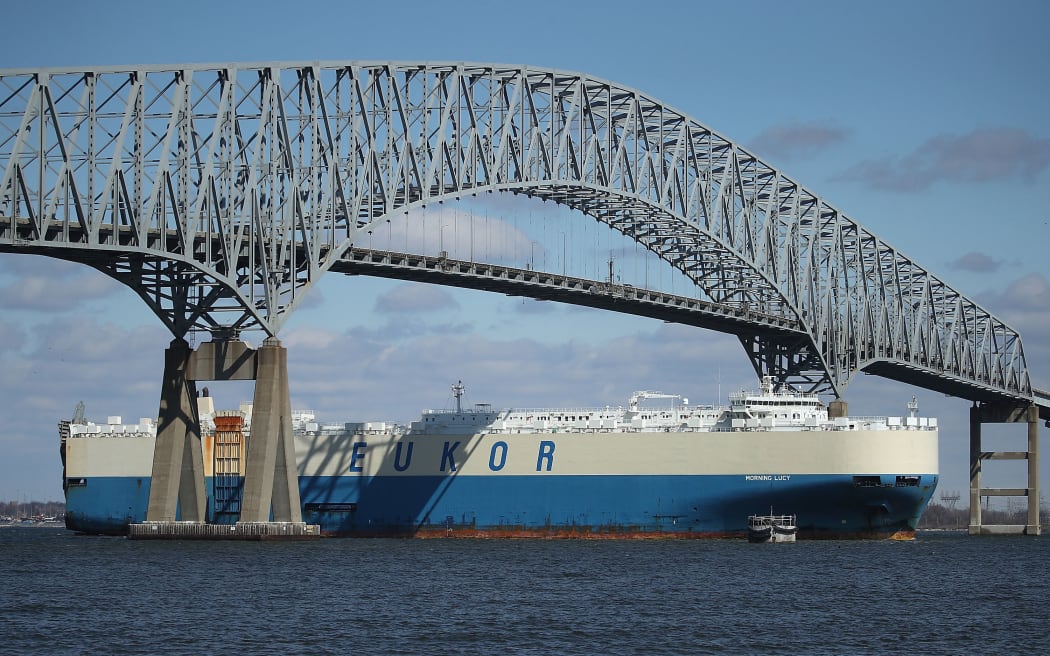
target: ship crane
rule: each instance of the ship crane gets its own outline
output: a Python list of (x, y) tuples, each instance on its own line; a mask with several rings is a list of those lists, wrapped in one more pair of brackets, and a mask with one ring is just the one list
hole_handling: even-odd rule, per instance
[(688, 405), (688, 399), (676, 394), (670, 394), (654, 391), (636, 391), (629, 399), (629, 408), (632, 412), (637, 410), (639, 401), (645, 399), (680, 399), (683, 405)]

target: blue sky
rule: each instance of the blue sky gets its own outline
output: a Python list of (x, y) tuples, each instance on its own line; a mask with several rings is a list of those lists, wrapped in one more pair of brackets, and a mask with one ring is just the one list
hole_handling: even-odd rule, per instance
[[(757, 153), (1008, 322), (1022, 334), (1035, 384), (1050, 388), (1050, 129), (1050, 44), (1045, 35), (1050, 5), (1042, 2), (760, 2), (600, 3), (545, 2), (303, 2), (212, 3), (87, 2), (11, 3), (4, 7), (5, 38), (0, 43), (0, 68), (127, 64), (331, 60), (447, 60), (530, 64), (583, 72), (640, 89)], [(600, 405), (620, 403), (635, 389), (661, 389), (704, 402), (754, 382), (747, 359), (732, 336), (637, 318), (477, 292), (334, 276), (326, 277), (280, 335), (289, 350), (293, 403), (329, 419), (411, 419), (422, 407), (443, 407), (452, 381), (463, 379), (471, 401), (508, 405)], [(0, 256), (0, 498), (61, 499), (55, 424), (83, 400), (92, 419), (118, 413), (130, 419), (156, 414), (163, 350), (171, 337), (129, 290), (86, 268), (32, 256)], [(914, 393), (923, 412), (940, 418), (942, 490), (967, 492), (967, 402), (861, 375), (845, 394), (853, 414), (901, 413)], [(554, 213), (549, 204), (480, 205), (446, 210), (476, 218), (499, 210), (525, 234)], [(1023, 470), (993, 463), (988, 469), (992, 484), (1020, 488)], [(250, 389), (213, 384), (220, 406), (248, 400)], [(572, 239), (602, 241), (584, 217), (577, 217)], [(560, 238), (548, 235), (539, 249), (549, 262), (557, 261)], [(622, 249), (617, 259), (636, 276), (649, 275)], [(1023, 429), (1007, 430), (1003, 448), (1015, 448)], [(1043, 457), (1043, 481), (1050, 486), (1050, 457)]]

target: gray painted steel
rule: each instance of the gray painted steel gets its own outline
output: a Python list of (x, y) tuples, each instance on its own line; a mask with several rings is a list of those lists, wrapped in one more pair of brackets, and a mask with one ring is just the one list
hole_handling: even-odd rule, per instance
[[(787, 333), (764, 330), (764, 323), (710, 325), (738, 335), (756, 370), (806, 390), (839, 395), (861, 370), (976, 400), (1033, 400), (1021, 338), (1013, 329), (783, 172), (675, 109), (636, 90), (582, 74), (527, 66), (421, 62), (312, 62), (21, 70), (0, 70), (0, 251), (43, 254), (88, 263), (135, 289), (177, 338), (196, 328), (227, 335), (252, 329), (274, 336), (311, 283), (341, 262), (374, 226), (413, 207), (487, 190), (521, 193), (573, 207), (633, 239), (690, 277), (702, 298), (725, 314), (749, 310), (797, 328)], [(1050, 413), (1050, 398), (1036, 399)]]

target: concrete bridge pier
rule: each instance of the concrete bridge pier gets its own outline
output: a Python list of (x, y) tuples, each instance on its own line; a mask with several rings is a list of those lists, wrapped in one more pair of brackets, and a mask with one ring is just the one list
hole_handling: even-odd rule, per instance
[(163, 521), (174, 522), (180, 505), (182, 521), (205, 522), (206, 496), (200, 426), (196, 398), (196, 386), (194, 381), (187, 377), (192, 352), (186, 340), (174, 339), (165, 352), (165, 362), (160, 400), (153, 469), (146, 517), (148, 521)]
[[(174, 339), (166, 353), (153, 472), (146, 522), (130, 526), (129, 538), (138, 539), (300, 539), (319, 536), (319, 527), (303, 525), (293, 440), (286, 350), (277, 339), (269, 338), (258, 351), (239, 341), (221, 339), (203, 344), (194, 352), (184, 340)], [(253, 419), (247, 447), (241, 515), (236, 527), (206, 525), (206, 496), (200, 423), (196, 402), (196, 380), (255, 380)]]
[(848, 403), (845, 399), (837, 398), (829, 402), (828, 407), (828, 413), (829, 419), (848, 417)]
[[(1009, 534), (1040, 535), (1038, 460), (1039, 407), (1035, 404), (987, 403), (975, 403), (970, 410), (970, 512), (969, 535), (1005, 535)], [(1027, 518), (1025, 525), (987, 525), (982, 522), (981, 499), (986, 496), (1023, 496), (1027, 498)], [(982, 451), (981, 425), (985, 423), (1027, 423), (1027, 451)], [(984, 460), (1027, 460), (1027, 488), (982, 488), (982, 469)]]
[(292, 430), (290, 399), (287, 370), (287, 351), (275, 338), (266, 339), (257, 353), (257, 368), (251, 436), (247, 449), (244, 491), (240, 522), (270, 522), (271, 507), (274, 522), (302, 522)]

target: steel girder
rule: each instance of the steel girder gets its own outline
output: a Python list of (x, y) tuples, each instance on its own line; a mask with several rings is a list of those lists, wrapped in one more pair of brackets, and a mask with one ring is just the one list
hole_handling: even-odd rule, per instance
[(677, 110), (622, 85), (570, 72), (529, 67), (455, 63), (334, 62), (0, 71), (0, 248), (49, 249), (49, 254), (88, 262), (135, 288), (177, 337), (192, 329), (277, 331), (306, 288), (377, 224), (393, 213), (482, 189), (512, 191), (568, 205), (627, 235), (685, 274), (711, 303), (784, 318), (805, 327), (805, 337), (786, 340), (757, 331), (736, 330), (757, 371), (808, 390), (838, 395), (862, 368), (978, 399), (985, 395), (1032, 398), (1020, 336), (1011, 328), (783, 173)]

